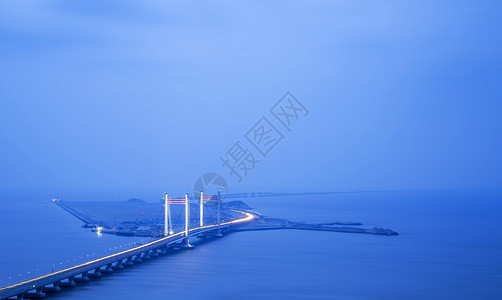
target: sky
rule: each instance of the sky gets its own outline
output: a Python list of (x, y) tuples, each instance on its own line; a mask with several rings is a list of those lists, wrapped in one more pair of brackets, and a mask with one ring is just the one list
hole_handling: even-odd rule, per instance
[[(209, 172), (221, 174), (228, 183), (229, 191), (309, 191), (484, 188), (501, 187), (502, 177), (501, 34), (501, 3), (496, 1), (91, 1), (43, 1), (7, 0), (0, 3), (0, 189), (88, 190), (93, 189), (171, 191), (175, 193), (191, 192), (197, 177)], [(283, 136), (264, 157), (245, 137), (263, 117)], [(289, 130), (269, 111), (288, 91), (304, 108)], [(222, 164), (238, 141), (248, 159), (251, 152), (256, 162), (240, 180), (230, 168)]]

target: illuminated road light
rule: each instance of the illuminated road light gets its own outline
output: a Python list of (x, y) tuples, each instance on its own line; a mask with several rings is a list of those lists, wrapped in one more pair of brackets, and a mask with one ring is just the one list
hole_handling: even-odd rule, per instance
[[(68, 271), (77, 268), (90, 265), (119, 255), (128, 253), (130, 251), (136, 251), (142, 248), (148, 247), (153, 244), (168, 240), (167, 237), (155, 241), (151, 241), (144, 245), (141, 245), (135, 249), (127, 250), (90, 261), (83, 263), (82, 264), (64, 269), (44, 275), (8, 286), (1, 288), (0, 287), (0, 291), (9, 288), (20, 286), (29, 282), (46, 278), (55, 274), (60, 274)], [(249, 213), (232, 210), (233, 211), (247, 215), (248, 216), (244, 218), (223, 223), (220, 225), (225, 225), (239, 223), (251, 220), (255, 218), (255, 216)], [(194, 228), (190, 230), (192, 232), (196, 230), (204, 229), (214, 227), (217, 225), (208, 225), (203, 227)], [(172, 236), (168, 238), (181, 237), (183, 232), (179, 232)], [(144, 239), (140, 240), (144, 242)]]

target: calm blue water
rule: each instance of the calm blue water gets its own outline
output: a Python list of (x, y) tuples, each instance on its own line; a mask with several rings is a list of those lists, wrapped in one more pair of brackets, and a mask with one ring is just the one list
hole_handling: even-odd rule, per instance
[[(502, 299), (502, 201), (502, 191), (457, 191), (453, 192), (400, 192), (344, 194), (250, 199), (246, 201), (265, 215), (288, 218), (292, 220), (320, 222), (327, 221), (359, 221), (370, 227), (376, 226), (390, 228), (401, 234), (393, 237), (309, 231), (268, 231), (235, 233), (218, 240), (198, 245), (195, 250), (181, 252), (123, 271), (51, 298), (94, 299), (139, 299), (148, 298), (193, 299), (254, 299), (258, 297), (282, 299)], [(4, 286), (12, 282), (85, 260), (127, 247), (142, 239), (109, 235), (100, 236), (81, 227), (82, 223), (50, 202), (50, 195), (42, 193), (10, 193), (2, 195), (0, 226), (2, 233), (0, 253), (0, 285)]]

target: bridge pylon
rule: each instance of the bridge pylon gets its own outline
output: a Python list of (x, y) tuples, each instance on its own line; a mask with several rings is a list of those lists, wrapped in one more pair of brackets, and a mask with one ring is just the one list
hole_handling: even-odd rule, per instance
[(223, 237), (223, 236), (221, 232), (221, 194), (219, 190), (218, 191), (218, 206), (217, 223), (217, 232), (216, 236), (219, 237)]
[(200, 223), (199, 221), (200, 227), (204, 226), (203, 223), (203, 191), (201, 191), (200, 194)]
[(167, 192), (165, 194), (165, 200), (164, 207), (165, 205), (164, 216), (164, 236), (167, 236), (173, 234), (172, 226), (171, 213), (171, 209)]
[(185, 195), (185, 229), (184, 238), (181, 242), (182, 246), (182, 248), (190, 248), (194, 247), (189, 243), (189, 228), (190, 210), (188, 196), (189, 196), (187, 192)]

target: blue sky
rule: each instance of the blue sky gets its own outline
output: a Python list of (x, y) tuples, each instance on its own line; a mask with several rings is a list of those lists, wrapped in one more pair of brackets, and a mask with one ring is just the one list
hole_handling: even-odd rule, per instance
[[(217, 1), (213, 2), (155, 1), (20, 1), (0, 1), (0, 188), (59, 189), (137, 189), (189, 191), (197, 177), (206, 172), (218, 172), (226, 177), (232, 191), (282, 191), (459, 188), (499, 187), (502, 180), (501, 103), (501, 5), (494, 1), (270, 1)], [(222, 165), (219, 158), (237, 141), (245, 141), (244, 134), (263, 116), (270, 117), (269, 110), (288, 90), (311, 111), (290, 133), (279, 127), (286, 137), (239, 184)]]

